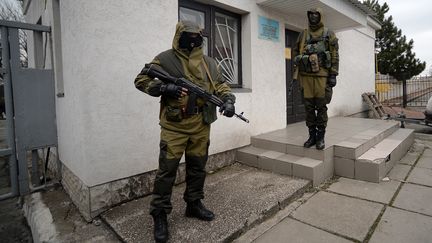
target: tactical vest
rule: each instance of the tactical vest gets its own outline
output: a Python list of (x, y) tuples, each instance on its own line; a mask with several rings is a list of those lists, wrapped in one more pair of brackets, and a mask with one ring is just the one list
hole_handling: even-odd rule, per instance
[[(186, 76), (182, 66), (181, 62), (175, 54), (173, 49), (171, 49), (161, 53), (156, 57), (159, 59), (162, 68), (173, 76), (179, 78)], [(165, 109), (172, 110), (172, 117), (177, 117), (177, 122), (180, 122), (182, 118), (179, 109), (180, 109), (178, 101), (164, 96), (161, 100), (161, 113)], [(217, 118), (216, 110), (216, 106), (209, 102), (205, 102), (202, 106), (203, 117), (204, 123), (209, 124), (213, 123)], [(211, 80), (208, 78), (207, 74), (204, 74), (204, 86), (197, 83), (201, 87), (211, 93), (215, 93), (215, 87)], [(217, 66), (210, 64), (212, 63), (209, 57), (204, 55), (203, 57), (205, 62), (209, 65), (210, 75), (214, 76), (217, 71)]]
[(329, 69), (331, 66), (331, 55), (329, 49), (329, 32), (328, 28), (324, 28), (323, 35), (318, 38), (313, 38), (307, 29), (305, 29), (303, 39), (300, 44), (300, 48), (299, 46), (300, 54), (294, 58), (295, 65), (299, 67), (299, 71), (310, 73), (315, 73), (319, 72), (321, 68)]

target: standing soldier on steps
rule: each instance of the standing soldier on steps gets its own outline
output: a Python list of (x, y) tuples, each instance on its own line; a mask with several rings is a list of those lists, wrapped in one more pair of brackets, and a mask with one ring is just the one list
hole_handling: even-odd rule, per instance
[[(173, 83), (164, 83), (160, 80), (147, 75), (145, 68), (135, 79), (136, 88), (154, 97), (161, 97), (160, 124), (161, 128), (159, 166), (155, 180), (150, 209), (150, 213), (154, 220), (154, 237), (157, 242), (167, 242), (169, 234), (168, 230), (167, 215), (172, 211), (171, 199), (172, 189), (175, 181), (177, 169), (181, 158), (185, 152), (186, 168), (186, 188), (183, 197), (187, 204), (185, 215), (207, 221), (213, 220), (215, 216), (211, 211), (205, 208), (201, 201), (204, 197), (203, 188), (206, 174), (205, 167), (208, 155), (210, 124), (216, 120), (216, 106), (199, 98), (193, 93), (188, 94), (188, 90)], [(214, 59), (203, 54), (203, 39), (200, 28), (194, 23), (187, 20), (177, 23), (176, 30), (171, 49), (161, 53), (154, 58), (151, 64), (156, 65), (172, 76), (179, 78), (186, 78), (206, 91), (219, 97), (224, 103), (219, 110), (224, 116), (231, 117), (235, 115), (235, 97), (231, 92), (229, 86), (225, 83)]]
[(295, 65), (293, 80), (299, 79), (303, 94), (306, 113), (306, 124), (309, 130), (309, 139), (304, 143), (304, 147), (309, 148), (315, 145), (317, 149), (322, 150), (325, 146), (324, 137), (328, 119), (327, 112), (327, 104), (331, 103), (332, 89), (336, 84), (336, 77), (338, 74), (339, 58), (338, 49), (338, 40), (333, 32), (323, 25), (323, 18), (321, 10), (319, 8), (312, 9), (307, 12), (309, 27), (302, 32), (299, 36), (293, 51), (295, 57), (294, 61)]

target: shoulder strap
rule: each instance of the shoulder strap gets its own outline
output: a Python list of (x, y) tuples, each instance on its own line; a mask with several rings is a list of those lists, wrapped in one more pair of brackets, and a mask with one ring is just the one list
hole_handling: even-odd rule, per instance
[(305, 46), (309, 40), (309, 33), (307, 29), (304, 29), (303, 33), (302, 34), (302, 38), (299, 44), (300, 44), (299, 49), (299, 54), (301, 54), (302, 56), (304, 49)]
[[(305, 29), (304, 34), (305, 32), (306, 40), (304, 42), (305, 44), (309, 43), (309, 42), (312, 37), (308, 30), (309, 29)], [(304, 40), (304, 37), (303, 38)]]
[(207, 64), (204, 57), (203, 58), (203, 65), (205, 69), (207, 75), (214, 90), (216, 91), (215, 85), (211, 75)]

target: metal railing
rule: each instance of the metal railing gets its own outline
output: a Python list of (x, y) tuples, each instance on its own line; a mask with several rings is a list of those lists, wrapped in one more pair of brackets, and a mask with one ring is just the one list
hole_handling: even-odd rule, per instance
[(425, 107), (429, 99), (432, 95), (432, 76), (415, 77), (411, 79), (406, 81), (406, 85), (405, 89), (402, 81), (399, 81), (390, 76), (386, 75), (376, 74), (375, 93), (379, 100), (383, 105), (394, 106), (402, 106), (404, 103), (404, 99), (406, 102), (406, 106), (413, 107)]

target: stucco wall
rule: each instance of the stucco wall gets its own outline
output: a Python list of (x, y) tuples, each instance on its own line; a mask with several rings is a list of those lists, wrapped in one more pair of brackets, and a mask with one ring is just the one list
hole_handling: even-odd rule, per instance
[(339, 39), (339, 46), (340, 62), (339, 73), (337, 86), (333, 89), (333, 98), (328, 107), (328, 112), (329, 116), (343, 116), (350, 115), (367, 110), (368, 108), (363, 101), (361, 95), (365, 92), (374, 92), (375, 88), (374, 47), (374, 31), (369, 27), (359, 28), (359, 29), (343, 31), (336, 34)]
[[(170, 48), (178, 16), (178, 0), (151, 1), (131, 0), (127, 4), (114, 0), (96, 0), (92, 1), (79, 0), (75, 1), (60, 1), (61, 25), (63, 60), (64, 97), (57, 100), (59, 151), (61, 161), (88, 186), (93, 186), (157, 169), (159, 134), (158, 116), (159, 110), (159, 99), (147, 95), (134, 88), (133, 80), (144, 65), (160, 52)], [(294, 17), (278, 14), (273, 11), (261, 8), (252, 1), (247, 0), (231, 1), (227, 0), (213, 1), (203, 1), (215, 4), (235, 12), (242, 13), (242, 63), (244, 87), (249, 90), (234, 91), (237, 98), (236, 109), (243, 112), (252, 121), (249, 125), (239, 120), (222, 117), (212, 125), (210, 155), (249, 144), (251, 136), (285, 127), (286, 113), (284, 38), (285, 27), (301, 29), (304, 20)], [(373, 54), (373, 41), (357, 31), (345, 31), (339, 33), (341, 53), (341, 72), (333, 101), (330, 107), (330, 115), (346, 115), (362, 111), (360, 94), (366, 90), (373, 90)], [(258, 38), (258, 15), (279, 21), (280, 35), (278, 43)]]

